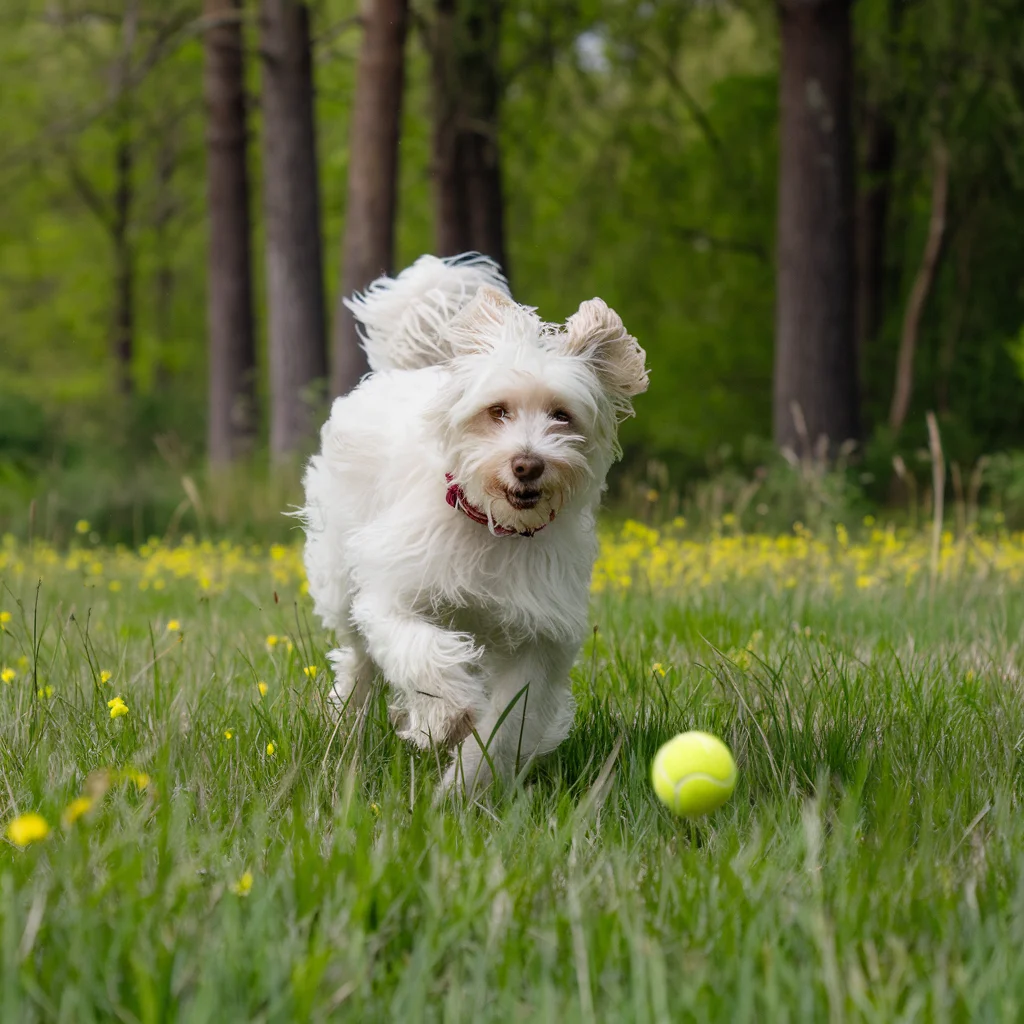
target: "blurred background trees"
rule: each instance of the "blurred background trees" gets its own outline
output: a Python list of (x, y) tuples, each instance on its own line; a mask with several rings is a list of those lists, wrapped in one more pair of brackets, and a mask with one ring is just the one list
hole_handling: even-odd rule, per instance
[(1024, 0), (308, 0), (13, 0), (0, 15), (0, 455), (0, 525), (24, 529), (28, 507), (43, 530), (84, 515), (132, 536), (203, 514), (201, 486), (182, 489), (182, 477), (201, 481), (207, 460), (223, 467), (243, 457), (249, 481), (270, 458), (287, 474), (310, 449), (328, 398), (351, 387), (365, 368), (340, 296), (424, 253), (481, 249), (503, 262), (519, 298), (557, 321), (592, 294), (609, 300), (649, 351), (653, 386), (625, 431), (624, 477), (692, 490), (702, 478), (772, 473), (777, 445), (805, 461), (823, 436), (850, 484), (871, 502), (890, 499), (894, 457), (913, 475), (929, 409), (937, 412), (947, 453), (966, 481), (985, 455), (1009, 477), (1024, 439), (1024, 231)]

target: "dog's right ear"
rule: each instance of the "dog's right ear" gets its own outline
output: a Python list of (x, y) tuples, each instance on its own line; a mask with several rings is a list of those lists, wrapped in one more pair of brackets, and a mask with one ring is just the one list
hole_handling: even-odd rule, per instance
[(591, 364), (607, 390), (615, 400), (626, 403), (622, 408), (628, 408), (629, 399), (645, 391), (648, 386), (648, 375), (646, 367), (646, 354), (637, 341), (625, 328), (621, 319), (602, 299), (595, 298), (581, 303), (578, 311), (567, 319), (564, 329), (564, 349), (571, 354), (581, 357)]
[(450, 322), (446, 334), (455, 354), (464, 355), (491, 350), (501, 339), (505, 323), (510, 314), (519, 308), (506, 292), (492, 285), (481, 285), (474, 297)]

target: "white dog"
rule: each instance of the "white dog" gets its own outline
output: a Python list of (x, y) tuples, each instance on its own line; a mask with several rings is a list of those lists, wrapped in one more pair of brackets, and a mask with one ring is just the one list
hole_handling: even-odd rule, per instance
[(445, 787), (487, 785), (492, 766), (507, 778), (535, 756), (553, 750), (568, 733), (574, 715), (568, 674), (586, 633), (590, 577), (596, 553), (595, 517), (610, 465), (618, 454), (617, 425), (632, 410), (630, 399), (647, 388), (644, 351), (600, 298), (586, 301), (564, 325), (551, 325), (511, 299), (497, 265), (471, 253), (446, 261), (425, 255), (395, 279), (382, 277), (347, 304), (357, 318), (372, 371), (351, 394), (336, 400), (304, 479), (305, 565), (317, 616), (337, 634), (340, 646), (328, 655), (337, 676), (332, 698), (339, 704), (362, 707), (377, 670), (392, 687), (398, 734), (417, 745), (462, 746), (445, 775)]

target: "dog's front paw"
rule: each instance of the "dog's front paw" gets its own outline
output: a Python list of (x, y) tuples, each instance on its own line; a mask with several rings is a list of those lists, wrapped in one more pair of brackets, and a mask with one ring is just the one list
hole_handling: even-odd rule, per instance
[(446, 748), (455, 746), (471, 734), (475, 726), (476, 710), (453, 705), (438, 698), (419, 696), (409, 707), (392, 708), (391, 716), (399, 737), (422, 749), (427, 749), (433, 746)]

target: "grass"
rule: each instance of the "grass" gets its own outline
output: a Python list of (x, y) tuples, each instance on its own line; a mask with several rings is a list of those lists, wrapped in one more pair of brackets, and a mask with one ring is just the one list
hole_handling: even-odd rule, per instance
[[(859, 544), (730, 537), (686, 543), (634, 527), (606, 544), (594, 606), (595, 633), (574, 673), (579, 707), (573, 735), (517, 788), (475, 807), (431, 807), (439, 764), (394, 740), (380, 694), (361, 741), (334, 721), (324, 708), (326, 635), (310, 624), (294, 551), (148, 545), (142, 552), (0, 548), (0, 664), (11, 681), (0, 684), (0, 823), (34, 811), (49, 823), (50, 835), (24, 847), (0, 843), (0, 1020), (122, 1020), (767, 1021), (1019, 1020), (1024, 1012), (1024, 847), (1021, 673), (1024, 541), (947, 540), (933, 582), (927, 543), (881, 535)], [(658, 744), (684, 728), (707, 728), (730, 743), (740, 767), (737, 794), (719, 813), (693, 824), (675, 819), (655, 802), (647, 777)], [(81, 795), (93, 803), (75, 822), (60, 819)], [(113, 719), (107, 703), (119, 695), (129, 711)]]

